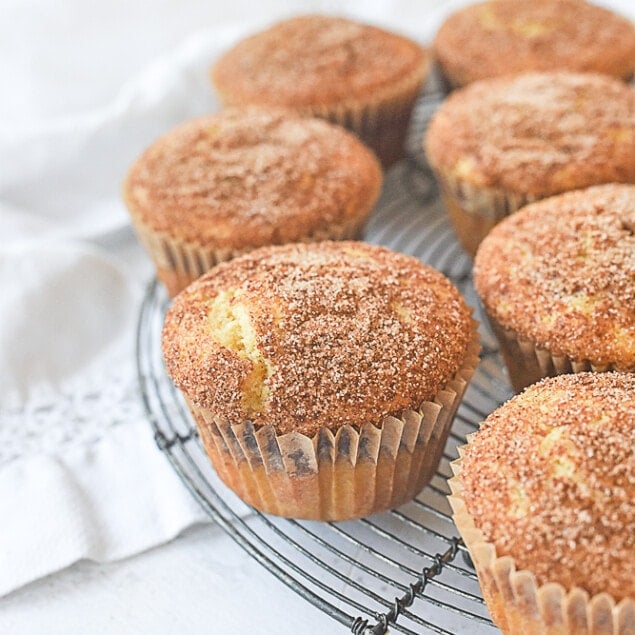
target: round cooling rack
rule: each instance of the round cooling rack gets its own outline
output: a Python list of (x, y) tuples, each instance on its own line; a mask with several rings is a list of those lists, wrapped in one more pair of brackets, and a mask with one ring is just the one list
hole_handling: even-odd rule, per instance
[[(415, 500), (395, 510), (356, 521), (333, 523), (288, 520), (262, 514), (241, 502), (217, 477), (204, 451), (187, 408), (165, 372), (160, 346), (163, 317), (169, 301), (162, 287), (155, 281), (149, 286), (140, 312), (137, 337), (137, 364), (142, 397), (160, 449), (207, 513), (243, 548), (282, 582), (345, 626), (355, 635), (379, 635), (387, 632), (491, 635), (499, 632), (492, 623), (482, 599), (476, 576), (450, 517), (447, 480), (450, 474), (449, 463), (457, 457), (457, 448), (489, 413), (512, 394), (491, 333), (481, 324), (482, 347), (481, 362), (460, 406), (437, 474)], [(471, 262), (456, 241), (439, 200), (436, 186), (419, 151), (424, 127), (438, 100), (423, 97), (416, 111), (408, 147), (411, 157), (400, 162), (387, 174), (384, 191), (366, 231), (365, 240), (413, 255), (443, 272), (453, 280), (480, 317), (471, 279)]]

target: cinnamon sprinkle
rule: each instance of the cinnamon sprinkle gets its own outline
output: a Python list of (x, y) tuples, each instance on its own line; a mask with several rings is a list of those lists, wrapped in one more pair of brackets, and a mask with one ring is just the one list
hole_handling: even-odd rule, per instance
[(464, 85), (475, 80), (530, 71), (564, 70), (602, 73), (627, 80), (635, 69), (635, 31), (631, 22), (609, 10), (581, 0), (490, 0), (465, 7), (451, 15), (439, 29), (433, 47), (435, 55), (445, 73), (455, 85)]
[(474, 185), (486, 188), (501, 188), (509, 191), (541, 197), (597, 184), (613, 182), (635, 183), (635, 89), (611, 78), (598, 75), (562, 73), (535, 73), (476, 82), (463, 89), (455, 91), (440, 107), (429, 126), (426, 138), (426, 153), (434, 169), (463, 179)]
[(607, 592), (617, 600), (635, 596), (635, 375), (610, 372), (564, 375), (541, 381), (514, 398), (490, 415), (465, 449), (460, 473), (467, 510), (487, 540), (494, 543), (499, 557), (509, 555), (514, 558), (517, 569), (527, 569), (535, 574), (539, 585), (557, 581), (567, 589), (578, 586), (593, 594)]
[(635, 185), (615, 185), (611, 184), (568, 193), (529, 205), (497, 225), (483, 241), (475, 258), (474, 279), (476, 288), (489, 314), (507, 328), (557, 355), (564, 355), (577, 361), (589, 360), (597, 367), (612, 363), (617, 370), (635, 371)]
[(352, 100), (372, 100), (376, 92), (384, 93), (400, 83), (406, 77), (423, 73), (428, 64), (426, 52), (416, 42), (376, 27), (333, 16), (308, 15), (295, 17), (278, 23), (241, 41), (218, 60), (212, 70), (212, 79), (225, 103), (233, 105), (256, 103), (302, 108), (307, 107), (328, 106)]
[[(347, 423), (359, 429), (365, 423), (379, 424), (388, 414), (400, 414), (405, 409), (417, 409), (423, 401), (433, 399), (464, 363), (469, 345), (476, 334), (469, 310), (453, 285), (441, 274), (410, 257), (357, 242), (328, 243), (266, 247), (216, 267), (180, 294), (167, 314), (163, 336), (164, 355), (169, 374), (190, 399), (229, 423), (241, 423), (248, 417), (257, 425), (272, 424), (280, 435), (294, 430), (310, 436), (323, 426), (336, 430)], [(248, 313), (249, 324), (242, 332), (255, 331), (255, 345), (246, 356), (221, 344), (221, 330), (210, 328), (210, 309), (230, 293), (229, 314)], [(254, 368), (267, 368), (263, 384), (261, 408), (254, 412), (245, 411), (246, 383), (253, 389)]]
[(358, 219), (360, 226), (377, 199), (382, 181), (381, 169), (374, 155), (353, 135), (339, 127), (317, 119), (303, 118), (287, 110), (248, 107), (231, 109), (185, 123), (163, 136), (145, 152), (130, 170), (124, 187), (126, 201), (132, 213), (153, 229), (195, 244), (237, 249), (299, 240)]

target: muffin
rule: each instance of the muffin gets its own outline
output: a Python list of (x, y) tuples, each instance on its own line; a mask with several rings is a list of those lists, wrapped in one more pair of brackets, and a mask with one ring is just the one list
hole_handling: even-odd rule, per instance
[(450, 481), (454, 519), (472, 558), (486, 603), (494, 620), (505, 635), (629, 635), (635, 624), (635, 375), (612, 372), (565, 375), (544, 380), (517, 396), (490, 415), (461, 451), (461, 458), (452, 465), (455, 475)]
[(414, 103), (428, 72), (429, 58), (426, 51), (415, 42), (393, 33), (339, 17), (309, 15), (296, 17), (278, 23), (241, 41), (218, 60), (211, 70), (211, 79), (223, 103), (230, 106), (251, 104), (292, 108), (302, 113), (324, 118), (350, 128), (373, 150), (387, 167), (402, 156), (405, 137)]
[(329, 242), (266, 247), (217, 266), (178, 295), (167, 314), (163, 334), (163, 353), (169, 375), (185, 396), (198, 427), (201, 440), (220, 478), (245, 501), (264, 512), (295, 518), (337, 520), (360, 517), (400, 505), (415, 496), (435, 473), (455, 411), (478, 360), (477, 331), (469, 309), (447, 278), (413, 258), (360, 242)]
[(563, 73), (533, 73), (477, 82), (453, 93), (438, 110), (429, 126), (425, 144), (427, 157), (439, 181), (445, 204), (459, 241), (473, 257), (481, 240), (498, 221), (529, 202), (567, 191), (610, 182), (635, 183), (635, 89), (616, 80), (600, 75)]
[(588, 370), (604, 371), (609, 369), (635, 372), (635, 185), (609, 184), (563, 194), (527, 206), (495, 227), (479, 247), (474, 266), (474, 284), (496, 335), (514, 387), (517, 391), (545, 376)]
[(382, 181), (381, 169), (374, 155), (351, 134), (341, 128), (318, 119), (303, 118), (287, 110), (247, 107), (231, 109), (182, 124), (161, 138), (145, 152), (131, 168), (124, 185), (124, 196), (139, 237), (156, 264), (158, 276), (172, 296), (217, 263), (258, 247), (289, 242), (349, 239), (359, 236), (380, 192)]
[(447, 18), (437, 33), (432, 47), (435, 59), (444, 77), (452, 87), (460, 87), (477, 80), (532, 71), (565, 70), (575, 72), (594, 72), (609, 75), (619, 79), (629, 79), (635, 69), (635, 27), (630, 21), (606, 9), (578, 0), (492, 0), (462, 8)]

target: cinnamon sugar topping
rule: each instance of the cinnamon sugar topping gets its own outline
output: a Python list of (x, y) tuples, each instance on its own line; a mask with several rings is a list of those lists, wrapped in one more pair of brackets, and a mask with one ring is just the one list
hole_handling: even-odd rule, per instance
[(171, 377), (190, 399), (226, 422), (240, 423), (249, 418), (257, 425), (272, 424), (280, 435), (294, 430), (311, 435), (324, 426), (334, 430), (346, 424), (359, 428), (366, 423), (378, 424), (388, 415), (415, 408), (436, 395), (464, 364), (468, 347), (475, 335), (469, 310), (451, 283), (440, 274), (412, 258), (356, 242), (328, 243), (264, 248), (217, 267), (180, 294), (167, 314), (163, 338), (164, 357)]
[(455, 85), (464, 85), (475, 80), (528, 71), (568, 70), (601, 73), (627, 79), (635, 68), (635, 31), (631, 22), (608, 10), (580, 0), (491, 0), (466, 7), (451, 15), (440, 28), (434, 43), (434, 52), (444, 71)]
[(475, 286), (489, 313), (504, 326), (557, 355), (564, 355), (577, 361), (589, 360), (597, 367), (612, 363), (617, 370), (635, 371), (635, 185), (605, 185), (569, 193), (541, 201), (526, 207), (497, 225), (481, 244), (475, 261), (474, 274)]
[(129, 172), (125, 187), (126, 200), (133, 214), (140, 215), (145, 225), (192, 243), (239, 249), (303, 239), (332, 227), (359, 219), (360, 225), (375, 203), (381, 184), (381, 170), (375, 156), (352, 135), (339, 127), (320, 120), (300, 117), (285, 109), (234, 108), (185, 123), (164, 136), (145, 152)]
[(607, 592), (617, 600), (635, 596), (635, 375), (614, 373), (580, 373), (544, 380), (514, 398), (489, 416), (466, 448), (461, 463), (462, 492), (469, 513), (487, 540), (494, 543), (499, 557), (509, 555), (515, 559), (517, 569), (528, 569), (536, 575), (538, 583), (558, 582), (567, 589), (578, 586), (593, 594)]
[(290, 106), (294, 108), (328, 106), (346, 101), (372, 98), (375, 92), (392, 88), (404, 78), (417, 74), (422, 76), (427, 66), (427, 55), (418, 44), (408, 39), (381, 29), (337, 17), (310, 15), (296, 17), (279, 23), (242, 41), (220, 58), (212, 71), (213, 80), (225, 103), (233, 105), (255, 103)]
[(609, 182), (635, 183), (635, 89), (613, 79), (597, 75), (566, 73), (536, 73), (481, 81), (453, 93), (438, 110), (429, 127), (426, 139), (427, 156), (435, 169), (452, 174), (476, 186), (500, 188), (510, 191), (542, 197), (573, 189)]

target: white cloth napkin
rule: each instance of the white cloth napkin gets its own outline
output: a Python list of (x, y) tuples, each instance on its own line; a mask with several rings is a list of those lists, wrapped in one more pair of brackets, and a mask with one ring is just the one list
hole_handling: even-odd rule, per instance
[(205, 518), (155, 445), (138, 397), (133, 362), (134, 326), (140, 299), (140, 284), (125, 273), (116, 260), (92, 246), (66, 241), (45, 241), (0, 250), (0, 287), (3, 291), (0, 306), (0, 443), (0, 594), (87, 557), (98, 562), (121, 558), (170, 539), (186, 527)]
[[(104, 3), (86, 3), (81, 0), (0, 0), (0, 174), (0, 595), (82, 559), (113, 561), (169, 540), (185, 528), (206, 518), (153, 442), (136, 387), (133, 338), (143, 286), (151, 274), (151, 267), (134, 240), (120, 196), (120, 183), (130, 163), (157, 136), (184, 119), (218, 109), (206, 72), (210, 63), (239, 37), (291, 13), (318, 11), (346, 14), (393, 28), (426, 43), (446, 13), (469, 0), (442, 3), (431, 0), (312, 0), (248, 2), (120, 0)], [(603, 3), (635, 18), (635, 6), (627, 0)]]
[(120, 197), (120, 183), (129, 164), (157, 135), (182, 120), (218, 108), (205, 75), (210, 61), (235, 38), (240, 29), (219, 29), (213, 34), (199, 33), (125, 83), (110, 102), (84, 113), (2, 127), (0, 136), (0, 366), (0, 595), (81, 559), (108, 561), (125, 557), (174, 538), (184, 528), (207, 519), (155, 445), (139, 398), (134, 363), (135, 327), (144, 284), (153, 270), (129, 229), (128, 217)]

